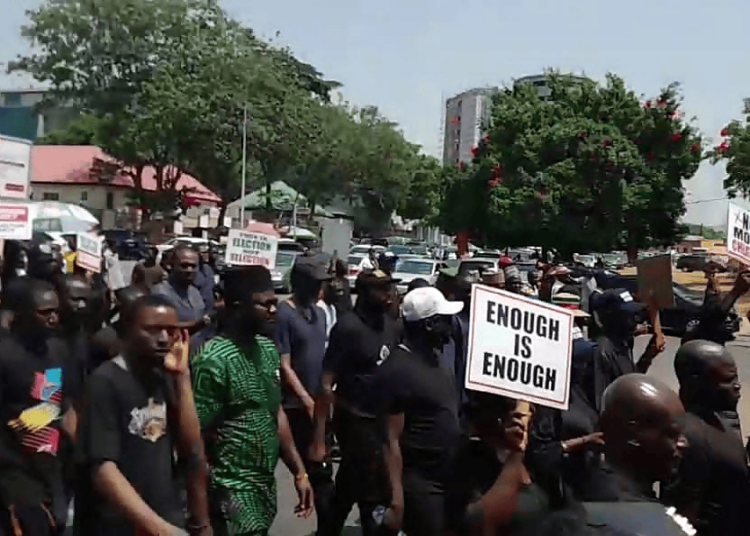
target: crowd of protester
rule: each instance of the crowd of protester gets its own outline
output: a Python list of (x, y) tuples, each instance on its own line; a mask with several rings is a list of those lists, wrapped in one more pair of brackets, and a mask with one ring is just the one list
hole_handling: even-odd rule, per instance
[[(674, 360), (678, 394), (646, 372), (665, 347), (654, 299), (621, 289), (592, 292), (584, 312), (581, 297), (564, 286), (565, 269), (539, 263), (539, 272), (525, 283), (510, 259), (501, 259), (498, 271), (441, 273), (434, 287), (423, 280), (411, 281), (404, 296), (397, 295), (391, 258), (376, 259), (357, 277), (353, 304), (343, 262), (310, 253), (298, 256), (291, 271), (291, 296), (278, 298), (268, 269), (258, 266), (228, 268), (218, 277), (212, 251), (181, 246), (137, 265), (127, 286), (115, 253), (108, 247), (98, 274), (86, 271), (47, 242), (5, 242), (0, 309), (0, 535), (43, 536), (71, 533), (84, 536), (267, 535), (277, 514), (276, 470), (280, 458), (293, 476), (299, 517), (315, 516), (319, 536), (339, 536), (355, 503), (363, 535), (669, 535), (740, 536), (750, 530), (748, 460), (737, 413), (740, 383), (723, 321), (731, 305), (750, 288), (750, 276), (740, 273), (733, 290), (724, 296), (710, 283), (700, 320), (687, 334)], [(465, 389), (472, 286), (478, 284), (528, 295), (573, 310), (575, 321), (569, 410), (561, 411)], [(646, 319), (654, 332), (642, 356), (633, 356), (633, 337), (647, 332)]]

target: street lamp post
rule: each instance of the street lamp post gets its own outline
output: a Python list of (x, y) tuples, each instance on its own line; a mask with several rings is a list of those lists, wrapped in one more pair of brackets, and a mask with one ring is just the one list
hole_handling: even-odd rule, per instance
[(247, 145), (247, 105), (245, 104), (243, 111), (243, 128), (242, 151), (241, 192), (241, 203), (240, 210), (241, 228), (245, 229), (245, 199), (246, 191)]

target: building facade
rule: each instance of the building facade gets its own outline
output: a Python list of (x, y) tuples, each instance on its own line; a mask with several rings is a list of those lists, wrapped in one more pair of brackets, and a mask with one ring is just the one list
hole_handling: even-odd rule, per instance
[(71, 107), (57, 106), (46, 106), (42, 109), (40, 105), (44, 98), (45, 90), (37, 89), (0, 91), (0, 134), (26, 139), (32, 141), (55, 130), (64, 130), (70, 122), (78, 116), (79, 112)]
[(477, 145), (484, 134), (484, 130), (490, 115), (493, 95), (497, 94), (498, 88), (477, 88), (466, 91), (447, 100), (445, 104), (445, 111), (443, 164), (448, 165), (471, 161), (473, 157), (472, 150)]

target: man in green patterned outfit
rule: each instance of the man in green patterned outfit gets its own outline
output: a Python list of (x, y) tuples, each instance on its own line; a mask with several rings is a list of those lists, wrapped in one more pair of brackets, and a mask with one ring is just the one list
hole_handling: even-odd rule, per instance
[(274, 344), (266, 335), (272, 333), (277, 303), (269, 270), (258, 265), (230, 270), (225, 275), (226, 318), (220, 335), (206, 343), (195, 357), (192, 366), (195, 402), (206, 442), (206, 450), (211, 466), (211, 484), (212, 522), (216, 536), (250, 536), (267, 534), (276, 514), (277, 506), (275, 471), (279, 454), (295, 477), (295, 484), (300, 502), (296, 509), (298, 515), (306, 517), (312, 513), (312, 490), (302, 461), (294, 445), (288, 422), (280, 404), (279, 355)]

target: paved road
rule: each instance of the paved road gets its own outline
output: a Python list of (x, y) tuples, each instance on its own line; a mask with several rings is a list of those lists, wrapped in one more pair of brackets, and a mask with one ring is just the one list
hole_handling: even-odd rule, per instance
[[(294, 517), (293, 512), (296, 497), (293, 485), (293, 481), (285, 467), (281, 464), (277, 470), (279, 496), (277, 517), (271, 531), (271, 536), (304, 536), (313, 535), (315, 530), (315, 523), (313, 519), (307, 520), (299, 520)], [(673, 364), (674, 355), (679, 345), (679, 338), (668, 337), (666, 351), (656, 359), (649, 372), (663, 381), (673, 388), (677, 389), (677, 381), (674, 373)], [(750, 337), (741, 336), (738, 340), (728, 345), (738, 364), (740, 378), (750, 385)], [(746, 436), (750, 433), (750, 394), (740, 400), (740, 413), (742, 424), (742, 428)], [(355, 508), (349, 519), (343, 536), (352, 536), (361, 534), (358, 525), (358, 514)], [(636, 356), (641, 354), (649, 338), (644, 336), (639, 338), (636, 342)]]

